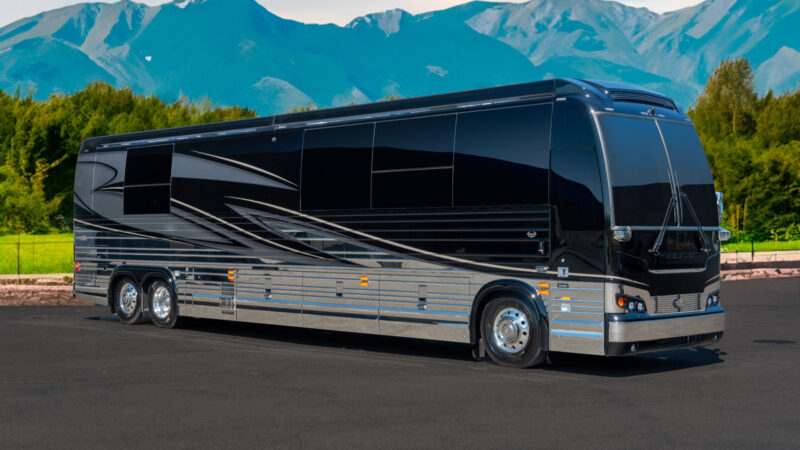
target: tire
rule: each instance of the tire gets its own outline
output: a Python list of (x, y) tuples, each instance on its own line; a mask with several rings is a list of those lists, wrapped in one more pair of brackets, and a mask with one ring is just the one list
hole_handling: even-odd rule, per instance
[(142, 319), (143, 300), (139, 285), (130, 277), (122, 277), (115, 285), (113, 294), (114, 304), (114, 310), (121, 323), (129, 325), (140, 323)]
[(148, 297), (148, 309), (150, 318), (153, 324), (162, 328), (176, 328), (180, 323), (177, 307), (177, 301), (172, 290), (166, 282), (159, 279), (149, 284), (147, 299)]
[(499, 297), (489, 301), (485, 307), (481, 319), (481, 335), (484, 340), (487, 352), (492, 360), (500, 365), (518, 368), (525, 368), (535, 366), (544, 362), (547, 356), (542, 347), (541, 329), (537, 320), (537, 316), (529, 305), (513, 297)]

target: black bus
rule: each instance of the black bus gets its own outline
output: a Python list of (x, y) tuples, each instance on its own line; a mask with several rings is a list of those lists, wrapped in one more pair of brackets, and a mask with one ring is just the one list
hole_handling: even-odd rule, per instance
[(523, 367), (540, 364), (550, 351), (616, 356), (713, 343), (724, 333), (724, 312), (720, 304), (720, 243), (729, 233), (720, 227), (721, 195), (715, 193), (708, 162), (690, 119), (670, 98), (647, 90), (612, 82), (561, 79), (198, 126), (86, 139), (79, 151), (75, 183), (75, 296), (110, 308), (125, 325), (148, 320), (161, 327), (174, 327), (185, 316), (468, 343), (500, 364)]

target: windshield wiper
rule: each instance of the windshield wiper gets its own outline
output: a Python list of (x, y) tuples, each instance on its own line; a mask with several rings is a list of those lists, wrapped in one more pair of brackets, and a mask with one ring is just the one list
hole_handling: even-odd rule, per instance
[[(700, 222), (687, 195), (683, 192), (679, 190), (679, 197), (685, 202), (691, 217), (695, 224), (697, 230), (701, 237), (703, 245), (701, 249), (705, 254), (710, 254), (711, 250), (711, 245), (706, 236), (703, 230)], [(667, 231), (667, 224), (674, 211), (673, 206), (675, 202), (675, 197), (673, 196), (670, 200), (667, 208), (667, 212), (661, 225), (659, 233), (653, 247), (648, 250), (649, 253), (659, 257), (660, 254), (660, 247), (662, 246), (666, 231)]]
[(701, 223), (698, 218), (688, 197), (688, 195), (681, 191), (680, 194), (686, 205), (694, 222), (703, 242), (703, 248), (700, 249), (706, 254), (710, 254), (712, 250), (711, 245), (706, 236), (702, 228)]
[(653, 247), (648, 250), (648, 252), (654, 255), (659, 256), (660, 252), (660, 248), (663, 242), (667, 227), (667, 224), (671, 215), (673, 214), (674, 210), (673, 206), (675, 203), (675, 196), (673, 195), (670, 199), (667, 207), (667, 211), (660, 228), (659, 233)]

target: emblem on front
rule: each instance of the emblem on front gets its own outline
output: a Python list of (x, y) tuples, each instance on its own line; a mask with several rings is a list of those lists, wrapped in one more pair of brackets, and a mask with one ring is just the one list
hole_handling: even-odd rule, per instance
[(673, 301), (672, 303), (675, 308), (678, 312), (681, 312), (682, 304), (681, 296), (679, 294)]

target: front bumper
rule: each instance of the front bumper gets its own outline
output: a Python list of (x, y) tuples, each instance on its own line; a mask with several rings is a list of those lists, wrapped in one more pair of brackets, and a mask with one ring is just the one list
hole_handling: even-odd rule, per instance
[(676, 348), (709, 345), (720, 340), (725, 330), (725, 314), (722, 307), (712, 307), (705, 311), (697, 313), (679, 314), (664, 316), (652, 316), (645, 314), (607, 314), (607, 342), (606, 355), (615, 356), (638, 354)]

